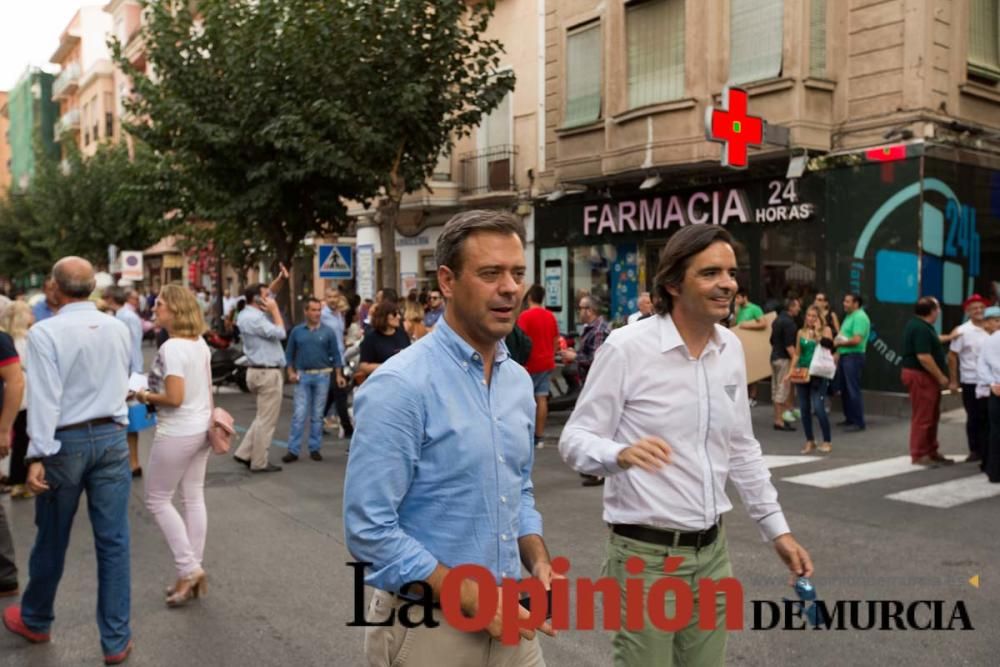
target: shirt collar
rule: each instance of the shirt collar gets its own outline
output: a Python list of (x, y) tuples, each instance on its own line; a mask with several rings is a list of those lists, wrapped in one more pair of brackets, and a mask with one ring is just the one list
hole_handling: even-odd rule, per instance
[[(661, 352), (666, 352), (681, 347), (687, 348), (670, 314), (665, 315), (653, 315), (659, 320), (660, 342), (660, 346)], [(726, 344), (721, 338), (719, 334), (718, 328), (715, 328), (707, 344), (703, 353), (714, 351), (720, 353), (725, 349)]]
[(69, 312), (96, 310), (96, 304), (93, 302), (88, 300), (86, 301), (78, 301), (65, 304), (59, 309), (58, 313), (61, 314)]
[[(479, 353), (452, 328), (447, 321), (446, 316), (442, 315), (435, 326), (432, 334), (450, 356), (461, 364), (469, 362), (482, 363)], [(494, 364), (499, 364), (509, 358), (509, 352), (503, 340), (497, 342)]]

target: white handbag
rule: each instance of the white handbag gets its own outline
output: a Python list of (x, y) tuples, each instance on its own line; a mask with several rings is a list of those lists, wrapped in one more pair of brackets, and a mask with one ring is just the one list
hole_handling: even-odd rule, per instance
[(836, 362), (831, 351), (821, 345), (817, 345), (809, 367), (809, 372), (811, 377), (819, 377), (833, 380), (836, 372)]

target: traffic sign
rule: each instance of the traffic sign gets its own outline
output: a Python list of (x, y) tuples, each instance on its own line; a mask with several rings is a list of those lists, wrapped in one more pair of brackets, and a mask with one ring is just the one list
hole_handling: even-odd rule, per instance
[(121, 251), (119, 255), (121, 271), (121, 278), (133, 281), (141, 281), (144, 279), (143, 270), (143, 255), (141, 251)]
[(319, 277), (325, 279), (353, 279), (353, 264), (352, 245), (346, 244), (318, 244), (317, 248), (319, 265)]
[(706, 109), (705, 125), (707, 139), (723, 144), (721, 164), (725, 166), (741, 169), (748, 167), (748, 146), (760, 147), (764, 140), (764, 122), (762, 118), (747, 115), (748, 95), (744, 89), (726, 86), (722, 94), (722, 110), (711, 106)]

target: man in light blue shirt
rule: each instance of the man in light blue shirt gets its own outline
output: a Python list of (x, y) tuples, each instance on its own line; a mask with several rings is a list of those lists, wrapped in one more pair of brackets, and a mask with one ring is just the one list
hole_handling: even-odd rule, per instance
[(88, 298), (94, 287), (94, 273), (89, 261), (71, 256), (57, 262), (53, 269), (58, 315), (32, 326), (28, 336), (27, 367), (29, 410), (28, 487), (39, 496), (35, 507), (36, 543), (30, 558), (30, 579), (20, 605), (4, 611), (5, 627), (33, 642), (47, 642), (54, 617), (53, 607), (75, 513), (83, 490), (87, 491), (89, 516), (96, 544), (98, 571), (98, 623), (105, 659), (110, 663), (122, 662), (131, 650), (130, 611), (130, 571), (128, 505), (131, 483), (126, 440), (128, 377), (131, 344), (127, 327), (119, 320), (99, 312)]
[(38, 301), (32, 309), (35, 323), (37, 323), (55, 315), (58, 305), (55, 299), (55, 281), (49, 276), (45, 281), (43, 287), (44, 298)]
[(251, 392), (256, 394), (257, 413), (234, 456), (237, 461), (249, 467), (252, 472), (271, 472), (280, 471), (282, 467), (269, 463), (268, 452), (280, 412), (283, 386), (283, 369), (286, 363), (285, 356), (281, 343), (286, 337), (285, 325), (276, 301), (272, 298), (270, 288), (261, 284), (252, 284), (245, 291), (246, 306), (239, 314), (237, 322), (243, 342), (243, 350), (248, 359), (247, 384)]
[[(129, 374), (142, 374), (144, 363), (141, 346), (143, 336), (142, 321), (131, 305), (127, 303), (128, 295), (125, 289), (118, 287), (109, 287), (104, 292), (104, 300), (115, 312), (115, 317), (127, 326), (130, 337), (130, 355)], [(156, 425), (155, 414), (150, 412), (147, 406), (134, 401), (128, 401), (128, 430), (127, 439), (130, 452), (130, 463), (133, 478), (143, 475), (138, 455), (138, 434)]]
[[(388, 360), (367, 379), (356, 397), (357, 423), (345, 479), (344, 516), (347, 547), (356, 559), (371, 563), (365, 582), (376, 588), (369, 610), (369, 623), (381, 622), (406, 601), (398, 596), (406, 582), (423, 581), (437, 599), (447, 572), (460, 565), (475, 564), (488, 570), (496, 580), (521, 578), (521, 564), (548, 589), (553, 574), (542, 535), (542, 519), (535, 507), (531, 477), (535, 410), (532, 381), (525, 370), (510, 359), (503, 341), (514, 326), (524, 287), (523, 227), (517, 217), (502, 211), (467, 211), (452, 218), (445, 226), (437, 245), (438, 280), (449, 304), (432, 333)], [(524, 630), (518, 645), (501, 645), (502, 620), (498, 612), (484, 633), (468, 634), (446, 624), (408, 629), (398, 624), (366, 628), (367, 664), (388, 666), (398, 659), (403, 633), (407, 633), (406, 665), (544, 665), (535, 632)], [(479, 610), (479, 586), (467, 579), (461, 591), (461, 608), (470, 617)]]

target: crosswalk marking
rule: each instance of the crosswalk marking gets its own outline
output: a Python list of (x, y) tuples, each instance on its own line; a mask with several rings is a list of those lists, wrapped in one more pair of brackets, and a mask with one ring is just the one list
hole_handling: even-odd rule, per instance
[(890, 499), (938, 508), (948, 508), (974, 501), (1000, 495), (1000, 484), (990, 483), (986, 475), (979, 474), (936, 484), (915, 488), (891, 494), (885, 497)]
[(771, 469), (811, 462), (816, 462), (824, 459), (820, 457), (816, 456), (796, 455), (792, 456), (788, 455), (763, 455), (762, 457), (769, 469)]
[(921, 466), (912, 465), (911, 456), (900, 456), (866, 463), (847, 466), (818, 472), (799, 475), (783, 479), (784, 481), (822, 488), (835, 488), (851, 484), (860, 483), (913, 472), (926, 469)]

